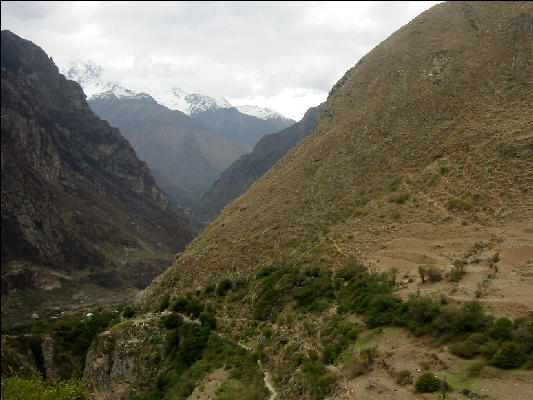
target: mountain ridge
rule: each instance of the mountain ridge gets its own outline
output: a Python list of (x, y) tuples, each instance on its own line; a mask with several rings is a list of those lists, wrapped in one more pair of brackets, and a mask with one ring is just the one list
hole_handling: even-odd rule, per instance
[[(341, 308), (341, 298), (332, 295), (326, 279), (340, 279), (340, 292), (347, 296), (353, 288), (353, 304), (345, 307), (363, 307), (367, 291), (358, 296), (359, 286), (342, 290), (343, 275), (349, 268), (366, 270), (394, 283), (394, 298), (378, 297), (369, 307), (384, 318), (387, 301), (432, 301), (447, 310), (465, 310), (471, 302), (495, 317), (526, 318), (533, 310), (531, 291), (533, 280), (527, 273), (533, 252), (533, 167), (532, 104), (531, 77), (533, 73), (533, 8), (531, 3), (451, 2), (434, 6), (403, 27), (367, 54), (334, 85), (313, 133), (291, 150), (245, 193), (236, 199), (193, 241), (168, 270), (139, 295), (138, 302), (147, 312), (164, 295), (178, 299), (197, 287), (198, 298), (212, 300), (201, 289), (230, 280), (235, 289), (217, 305), (217, 315), (227, 334), (262, 352), (265, 367), (277, 374), (278, 391), (288, 398), (342, 398), (347, 396), (374, 397), (377, 378), (384, 395), (404, 399), (424, 395), (400, 390), (393, 372), (407, 369), (417, 378), (416, 368), (426, 361), (442, 375), (458, 376), (450, 365), (466, 370), (468, 362), (430, 344), (431, 338), (416, 338), (409, 332), (389, 327), (374, 331), (370, 320)], [(376, 345), (384, 363), (359, 378), (348, 376), (352, 363), (329, 355), (336, 351), (327, 327), (347, 327), (355, 323), (370, 338), (340, 354), (356, 363), (363, 346)], [(530, 388), (527, 370), (499, 377), (500, 371), (489, 379), (478, 378), (496, 396), (513, 399), (513, 385)], [(336, 386), (319, 391), (318, 376), (334, 380), (331, 375), (338, 374)], [(441, 274), (434, 281), (424, 280), (424, 269)], [(454, 282), (455, 265), (464, 265), (464, 276)], [(291, 358), (299, 351), (303, 364)], [(242, 293), (237, 284), (248, 283)], [(404, 355), (403, 348), (414, 349)]]
[[(30, 317), (24, 314), (29, 306), (37, 313), (55, 302), (63, 307), (76, 290), (86, 292), (82, 297), (95, 301), (111, 294), (115, 288), (125, 289), (129, 293), (145, 286), (156, 274), (160, 273), (193, 236), (194, 232), (183, 212), (172, 204), (166, 194), (157, 187), (145, 163), (138, 159), (133, 149), (116, 128), (96, 117), (87, 104), (81, 87), (76, 83), (65, 79), (42, 49), (8, 31), (2, 32), (2, 324)], [(97, 293), (93, 298), (87, 293), (92, 284)]]
[(96, 64), (88, 62), (79, 62), (75, 63), (71, 62), (68, 66), (62, 69), (62, 73), (69, 79), (77, 81), (84, 89), (89, 100), (94, 96), (98, 96), (107, 91), (112, 91), (118, 98), (122, 95), (121, 91), (127, 90), (131, 93), (138, 95), (147, 94), (154, 98), (158, 103), (172, 110), (178, 110), (190, 116), (195, 116), (195, 114), (220, 108), (234, 108), (244, 114), (259, 118), (264, 120), (275, 119), (285, 120), (294, 122), (276, 111), (266, 108), (252, 105), (234, 106), (224, 97), (215, 97), (199, 92), (187, 92), (178, 87), (173, 87), (163, 90), (156, 90), (146, 87), (139, 88), (135, 90), (125, 88), (117, 81), (109, 81), (104, 79), (104, 68)]
[(246, 147), (222, 135), (211, 127), (176, 110), (171, 110), (159, 104), (149, 95), (119, 98), (110, 93), (106, 95), (94, 96), (88, 102), (92, 110), (99, 116), (118, 128), (132, 144), (140, 158), (148, 163), (157, 181), (175, 203), (186, 210), (191, 208), (210, 186), (220, 172), (242, 153), (246, 151)]
[(252, 152), (242, 156), (221, 173), (219, 178), (213, 184), (209, 191), (205, 193), (199, 203), (193, 209), (191, 213), (196, 219), (205, 223), (214, 219), (229, 202), (242, 194), (296, 144), (310, 134), (319, 116), (325, 107), (325, 103), (306, 111), (302, 120), (287, 128), (275, 133), (265, 135), (256, 143)]

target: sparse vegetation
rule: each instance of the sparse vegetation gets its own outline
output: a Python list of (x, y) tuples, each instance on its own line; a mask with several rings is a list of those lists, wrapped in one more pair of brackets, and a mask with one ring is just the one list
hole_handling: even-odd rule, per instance
[(413, 383), (413, 377), (410, 371), (406, 370), (400, 370), (396, 375), (395, 379), (396, 383), (402, 386), (405, 386)]
[(431, 282), (436, 282), (441, 280), (442, 278), (442, 273), (440, 269), (436, 267), (432, 266), (430, 267), (429, 267), (427, 271), (427, 275), (429, 278)]
[(467, 200), (458, 198), (454, 198), (454, 199), (449, 200), (447, 204), (448, 209), (452, 210), (465, 211), (470, 210), (472, 207), (472, 202), (471, 202)]
[[(466, 273), (464, 269), (464, 265), (466, 265), (461, 262), (457, 263), (454, 262), (454, 266), (451, 271), (450, 274), (449, 280), (452, 282), (460, 282)], [(455, 260), (458, 261), (460, 260)]]
[(422, 283), (425, 283), (425, 278), (427, 274), (427, 267), (422, 265), (420, 267), (419, 265), (418, 271), (422, 281)]
[(410, 195), (409, 193), (403, 193), (398, 195), (389, 197), (389, 202), (393, 202), (397, 204), (403, 204), (409, 199)]

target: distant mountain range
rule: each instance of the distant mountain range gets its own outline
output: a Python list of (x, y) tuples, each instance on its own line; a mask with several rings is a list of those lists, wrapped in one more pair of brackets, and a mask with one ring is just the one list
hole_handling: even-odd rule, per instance
[(223, 208), (233, 200), (244, 193), (250, 186), (273, 166), (291, 149), (306, 137), (312, 133), (317, 120), (325, 108), (325, 102), (318, 106), (310, 108), (299, 122), (278, 132), (263, 136), (257, 143), (251, 153), (243, 155), (226, 169), (192, 210), (192, 217), (203, 224), (207, 224), (215, 218)]
[(121, 130), (134, 147), (139, 157), (147, 162), (157, 182), (175, 203), (184, 209), (192, 207), (210, 187), (222, 171), (247, 150), (247, 147), (222, 135), (212, 127), (186, 115), (179, 111), (173, 111), (157, 103), (152, 97), (145, 95), (116, 97), (111, 91), (92, 97), (88, 104), (96, 114)]
[(103, 67), (89, 63), (73, 63), (62, 72), (66, 77), (79, 83), (87, 96), (89, 105), (97, 115), (120, 129), (123, 134), (131, 143), (141, 159), (145, 160), (152, 171), (157, 182), (168, 194), (175, 203), (186, 211), (190, 210), (224, 170), (241, 155), (251, 151), (256, 142), (264, 135), (282, 130), (295, 122), (272, 110), (253, 106), (234, 107), (224, 98), (195, 93), (188, 93), (176, 87), (161, 91), (145, 88), (138, 90), (127, 88), (118, 81), (105, 80)]
[(117, 81), (111, 81), (104, 78), (105, 72), (103, 67), (90, 62), (71, 62), (68, 66), (61, 71), (66, 77), (79, 83), (82, 87), (88, 99), (107, 92), (111, 92), (118, 97), (147, 94), (151, 96), (160, 104), (172, 110), (178, 110), (190, 116), (194, 116), (205, 111), (210, 111), (221, 108), (235, 108), (241, 113), (265, 120), (274, 119), (294, 123), (295, 121), (287, 118), (278, 112), (270, 109), (252, 105), (234, 106), (224, 97), (215, 97), (198, 92), (187, 92), (178, 87), (174, 87), (163, 90), (157, 90), (147, 87), (126, 89), (123, 85)]

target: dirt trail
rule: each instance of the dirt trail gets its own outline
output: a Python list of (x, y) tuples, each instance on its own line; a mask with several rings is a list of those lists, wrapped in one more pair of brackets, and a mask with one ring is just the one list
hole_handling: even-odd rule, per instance
[(271, 393), (271, 395), (268, 400), (275, 400), (277, 396), (277, 393), (273, 385), (271, 376), (270, 375), (264, 368), (260, 360), (258, 360), (258, 364), (260, 368), (264, 375), (264, 383)]

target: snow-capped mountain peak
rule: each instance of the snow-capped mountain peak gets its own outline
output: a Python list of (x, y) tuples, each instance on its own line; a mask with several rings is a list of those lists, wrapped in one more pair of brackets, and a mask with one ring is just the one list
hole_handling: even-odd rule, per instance
[(151, 94), (158, 103), (172, 110), (178, 110), (188, 115), (194, 115), (200, 112), (222, 108), (229, 108), (233, 107), (228, 100), (222, 97), (213, 97), (200, 93), (188, 93), (182, 89), (177, 87), (174, 87), (168, 90), (153, 92)]
[(100, 97), (114, 96), (118, 98), (134, 98), (151, 97), (158, 103), (172, 110), (178, 110), (190, 116), (206, 111), (212, 110), (236, 108), (239, 112), (266, 120), (279, 118), (286, 119), (283, 115), (273, 110), (253, 105), (234, 106), (224, 97), (215, 97), (197, 92), (188, 92), (178, 87), (173, 87), (169, 89), (159, 91), (144, 87), (134, 89), (125, 87), (119, 82), (105, 79), (105, 69), (100, 66), (90, 62), (78, 62), (71, 63), (61, 71), (67, 78), (78, 82), (83, 89), (88, 99)]
[(260, 118), (264, 120), (273, 119), (277, 118), (286, 119), (283, 115), (271, 109), (253, 105), (243, 105), (236, 107), (238, 111), (242, 113)]

